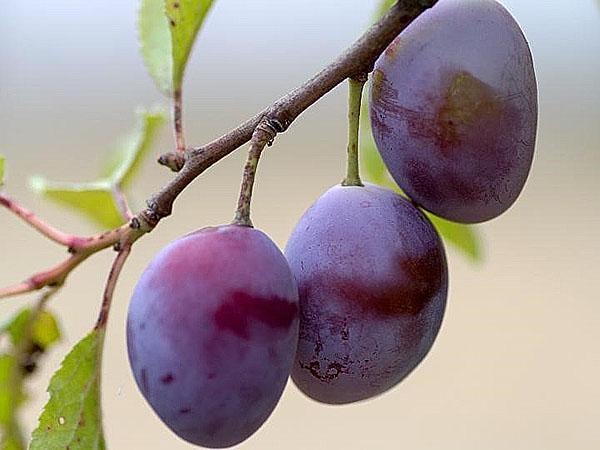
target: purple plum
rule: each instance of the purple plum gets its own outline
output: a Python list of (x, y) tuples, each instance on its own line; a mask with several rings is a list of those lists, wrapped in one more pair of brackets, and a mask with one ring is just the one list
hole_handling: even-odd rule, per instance
[(346, 187), (337, 186), (330, 189), (312, 205), (297, 224), (284, 251), (297, 280), (300, 294), (300, 339), (292, 373), (293, 382), (309, 397), (324, 403), (341, 404), (367, 399), (385, 392), (400, 382), (421, 362), (431, 348), (440, 327), (446, 304), (448, 280), (445, 252), (439, 236), (425, 215), (404, 198), (392, 191), (371, 185)]
[(376, 144), (393, 178), (413, 201), (434, 214), (455, 222), (474, 223), (492, 219), (506, 211), (516, 200), (523, 188), (529, 173), (534, 153), (538, 113), (536, 80), (532, 58), (528, 44), (517, 22), (499, 3), (493, 0), (440, 0), (433, 8), (420, 16), (396, 38), (376, 63), (371, 85), (370, 116)]
[(240, 443), (254, 433), (269, 417), (279, 400), (289, 375), (298, 339), (299, 319), (298, 288), (288, 264), (280, 250), (264, 233), (250, 227), (229, 225), (203, 229), (175, 241), (162, 250), (149, 265), (136, 286), (129, 308), (127, 320), (127, 341), (130, 364), (136, 381), (143, 395), (162, 420), (180, 437), (194, 444), (212, 448), (224, 448)]

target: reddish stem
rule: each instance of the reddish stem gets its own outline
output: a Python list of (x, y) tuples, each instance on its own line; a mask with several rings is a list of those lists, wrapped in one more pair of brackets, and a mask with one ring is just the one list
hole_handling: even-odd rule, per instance
[(49, 225), (39, 218), (31, 211), (20, 205), (14, 200), (3, 194), (0, 194), (0, 205), (8, 209), (43, 235), (49, 239), (57, 243), (70, 248), (73, 244), (73, 240), (77, 237), (66, 234)]
[(107, 322), (114, 293), (115, 287), (122, 269), (131, 251), (131, 245), (124, 245), (117, 255), (114, 261), (109, 274), (103, 296), (103, 300), (95, 328), (96, 329), (102, 329), (106, 327)]

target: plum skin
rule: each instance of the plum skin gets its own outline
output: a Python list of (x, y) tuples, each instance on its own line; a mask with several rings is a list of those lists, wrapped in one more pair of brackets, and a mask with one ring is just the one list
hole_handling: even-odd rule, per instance
[(340, 404), (364, 400), (383, 393), (401, 381), (416, 367), (429, 351), (439, 330), (445, 310), (448, 284), (447, 264), (443, 245), (436, 231), (424, 214), (399, 195), (389, 190), (371, 185), (363, 187), (333, 187), (315, 202), (297, 224), (286, 247), (285, 254), (296, 277), (300, 293), (300, 338), (291, 377), (299, 389), (312, 398), (323, 403)]
[(378, 148), (393, 178), (411, 199), (434, 214), (456, 222), (475, 223), (492, 219), (506, 211), (516, 200), (525, 185), (533, 160), (538, 116), (537, 85), (531, 53), (523, 33), (510, 13), (494, 0), (441, 0), (432, 9), (423, 14), (401, 33), (376, 62), (371, 88), (370, 111), (373, 133)]
[(270, 415), (279, 400), (288, 378), (298, 338), (299, 314), (297, 285), (283, 254), (265, 234), (253, 228), (234, 225), (203, 229), (173, 242), (162, 250), (149, 265), (139, 280), (130, 303), (127, 319), (127, 344), (130, 363), (136, 381), (143, 395), (162, 420), (180, 437), (194, 444), (212, 448), (223, 448), (238, 444), (254, 433)]

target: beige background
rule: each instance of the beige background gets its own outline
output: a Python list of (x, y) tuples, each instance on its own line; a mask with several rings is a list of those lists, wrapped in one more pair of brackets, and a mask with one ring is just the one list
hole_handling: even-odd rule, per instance
[[(534, 53), (540, 85), (540, 132), (536, 160), (528, 183), (519, 203), (501, 218), (479, 227), (486, 240), (486, 263), (475, 268), (450, 248), (451, 290), (447, 315), (436, 345), (423, 365), (394, 391), (375, 400), (347, 407), (325, 407), (306, 399), (291, 384), (269, 422), (241, 448), (248, 449), (545, 449), (600, 449), (600, 241), (597, 234), (600, 224), (600, 4), (591, 0), (558, 1), (508, 0), (504, 2), (525, 29)], [(89, 224), (32, 196), (27, 190), (27, 176), (36, 173), (72, 180), (92, 178), (110, 145), (131, 126), (135, 106), (161, 102), (136, 50), (135, 1), (3, 0), (0, 15), (0, 150), (9, 157), (9, 191), (57, 226), (81, 234), (95, 231)], [(195, 52), (186, 83), (186, 125), (189, 142), (199, 144), (225, 131), (307, 78), (357, 37), (368, 21), (375, 2), (360, 0), (319, 1), (221, 0), (214, 9)], [(113, 449), (189, 449), (166, 429), (145, 404), (131, 378), (124, 347), (124, 318), (129, 294), (143, 267), (157, 250), (177, 236), (207, 224), (217, 224), (231, 219), (245, 151), (237, 153), (203, 175), (177, 202), (174, 216), (137, 245), (116, 292), (106, 350), (103, 393), (108, 444)], [(254, 222), (283, 246), (297, 218), (318, 195), (342, 177), (345, 136), (345, 89), (341, 87), (305, 114), (263, 159), (254, 204)], [(48, 378), (68, 349), (93, 325), (111, 255), (102, 253), (76, 271), (52, 307), (64, 317), (65, 341), (45, 360), (46, 368), (32, 384), (35, 395), (26, 413), (28, 426), (34, 427)], [(64, 257), (62, 250), (38, 237), (4, 212), (0, 212), (0, 285), (11, 283)], [(172, 176), (150, 161), (132, 193), (138, 204)], [(0, 304), (2, 317), (26, 302), (28, 298), (16, 298)], [(165, 131), (162, 146), (167, 149), (171, 137)]]

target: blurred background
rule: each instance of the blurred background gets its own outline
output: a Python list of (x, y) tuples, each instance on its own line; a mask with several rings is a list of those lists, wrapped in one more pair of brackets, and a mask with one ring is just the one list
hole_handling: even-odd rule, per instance
[[(545, 449), (600, 449), (600, 238), (600, 2), (589, 0), (554, 2), (502, 0), (524, 29), (534, 53), (540, 92), (540, 126), (536, 158), (529, 181), (518, 203), (499, 219), (478, 227), (485, 240), (485, 261), (476, 266), (449, 247), (451, 289), (446, 318), (434, 349), (413, 374), (387, 395), (353, 406), (326, 407), (306, 399), (291, 383), (271, 418), (254, 437), (240, 446), (245, 449)], [(63, 230), (81, 234), (96, 232), (92, 224), (29, 193), (28, 176), (35, 174), (71, 181), (93, 179), (109, 149), (133, 126), (135, 107), (167, 103), (156, 90), (139, 56), (136, 31), (137, 1), (4, 0), (0, 14), (0, 151), (7, 156), (9, 193)], [(311, 76), (357, 38), (369, 22), (377, 0), (281, 1), (259, 0), (218, 0), (199, 38), (185, 81), (185, 126), (189, 143), (199, 145), (223, 133)], [(129, 295), (139, 275), (151, 257), (168, 242), (200, 226), (231, 221), (246, 151), (238, 151), (201, 176), (177, 201), (174, 215), (136, 245), (119, 283), (110, 320), (104, 366), (103, 397), (107, 443), (113, 449), (191, 448), (168, 431), (141, 398), (130, 372), (125, 349), (124, 321)], [(346, 89), (343, 85), (305, 113), (262, 159), (254, 203), (253, 221), (283, 247), (293, 226), (305, 209), (325, 190), (343, 177), (346, 131)], [(65, 339), (44, 361), (44, 367), (31, 382), (32, 400), (24, 412), (27, 426), (32, 428), (47, 397), (44, 391), (50, 376), (71, 346), (93, 327), (112, 254), (105, 251), (80, 267), (50, 307), (62, 317)], [(4, 211), (0, 211), (0, 285), (9, 285), (64, 258), (63, 250), (39, 237)], [(131, 194), (136, 209), (172, 175), (149, 159)], [(4, 300), (0, 306), (0, 317), (5, 317), (34, 296)], [(171, 134), (166, 128), (156, 154), (171, 147)]]

